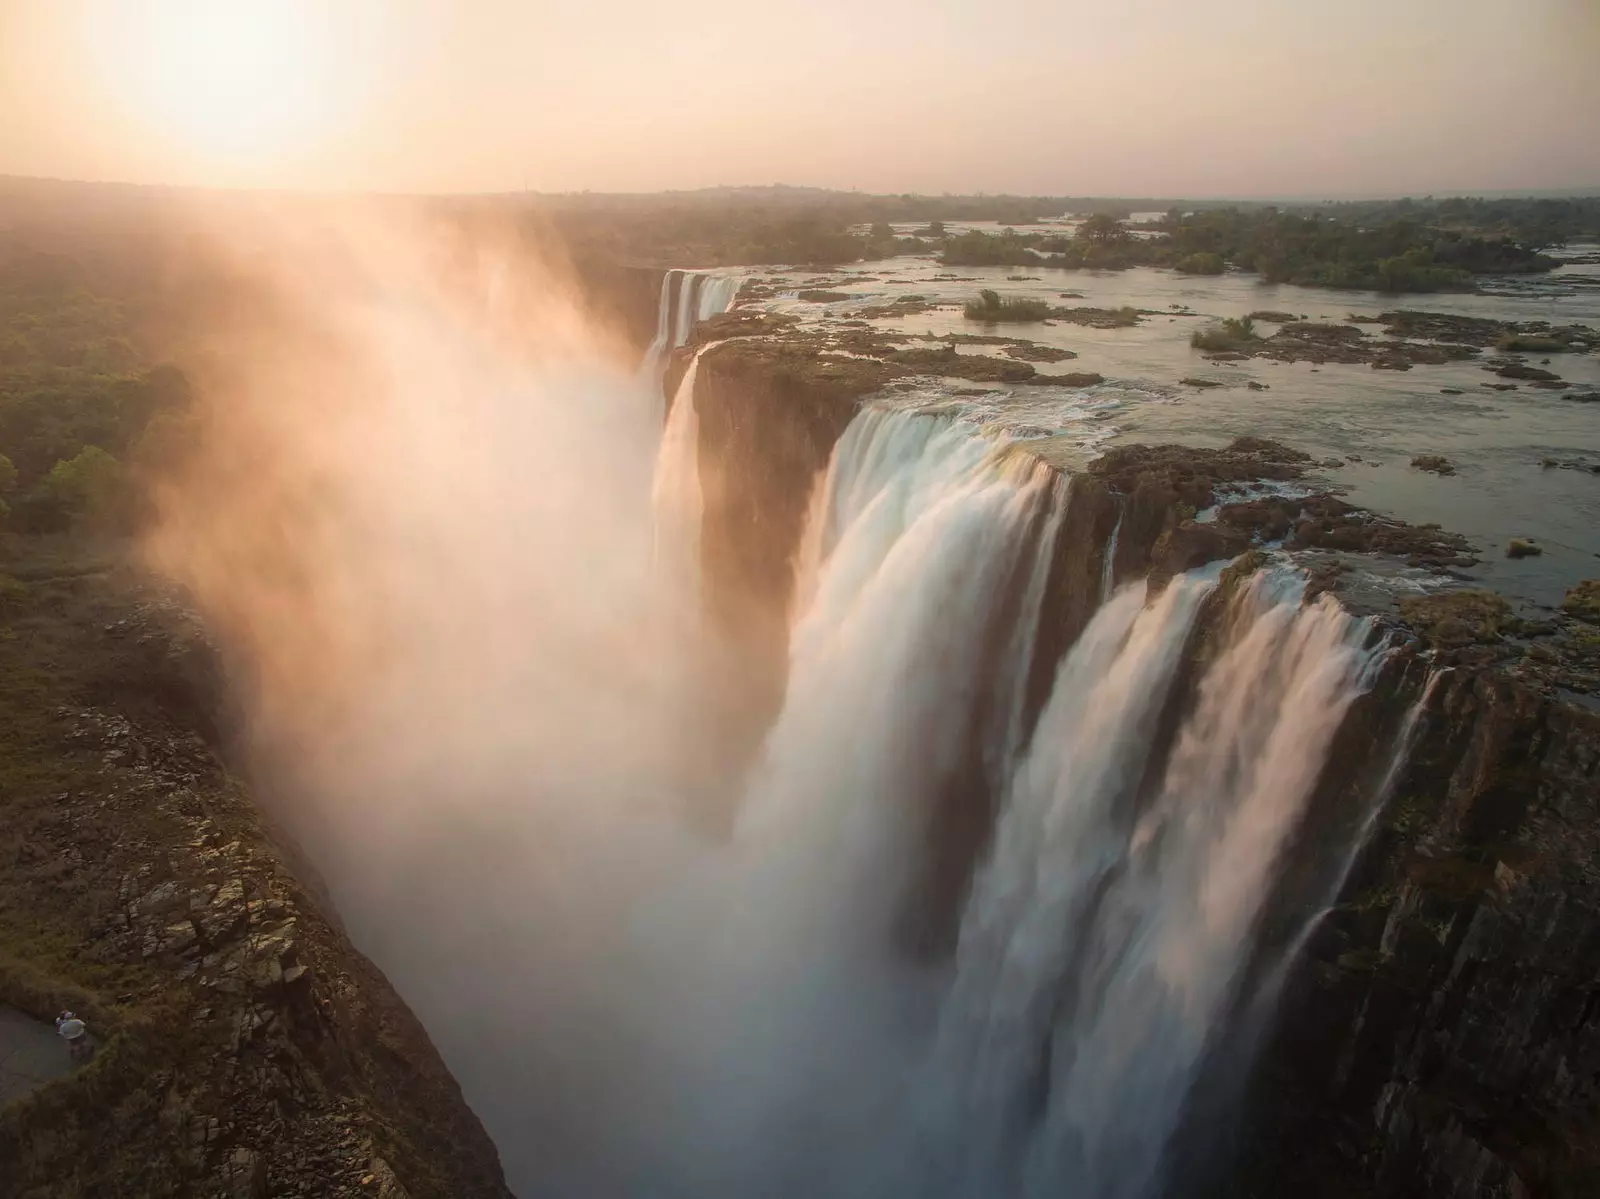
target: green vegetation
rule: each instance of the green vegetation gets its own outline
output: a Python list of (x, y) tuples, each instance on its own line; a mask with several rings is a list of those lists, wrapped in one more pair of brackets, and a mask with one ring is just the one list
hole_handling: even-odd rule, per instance
[(1232, 352), (1248, 347), (1252, 343), (1260, 340), (1251, 317), (1238, 318), (1227, 318), (1218, 324), (1203, 330), (1196, 330), (1191, 336), (1190, 342), (1192, 347), (1211, 353)]
[(980, 291), (978, 299), (968, 302), (963, 309), (966, 319), (994, 323), (1019, 323), (1043, 321), (1049, 318), (1053, 312), (1052, 306), (1042, 301), (1026, 299), (1003, 299), (994, 290), (985, 289)]
[(1411, 467), (1443, 476), (1453, 475), (1455, 471), (1453, 464), (1445, 457), (1438, 455), (1417, 455), (1412, 458), (1410, 462)]
[(1516, 632), (1520, 627), (1506, 599), (1493, 592), (1476, 588), (1428, 595), (1402, 598), (1399, 603), (1400, 616), (1415, 628), (1436, 648), (1455, 648), (1476, 643), (1491, 643), (1500, 640), (1503, 634)]
[(0, 529), (19, 534), (58, 533), (80, 522), (102, 529), (126, 524), (132, 517), (121, 483), (122, 465), (134, 452), (154, 415), (181, 413), (189, 401), (189, 383), (176, 367), (151, 363), (135, 332), (147, 298), (129, 289), (121, 271), (91, 255), (45, 253), (25, 245), (18, 234), (15, 241), (0, 235)]
[(1174, 270), (1180, 273), (1203, 275), (1221, 275), (1225, 270), (1225, 261), (1221, 255), (1213, 252), (1197, 252), (1176, 258), (1172, 264)]
[[(1552, 263), (1537, 251), (1574, 240), (1600, 239), (1600, 198), (1483, 200), (1463, 198), (1289, 205), (1141, 198), (875, 195), (778, 186), (710, 189), (653, 195), (568, 194), (517, 198), (532, 220), (549, 226), (578, 252), (669, 265), (703, 266), (768, 263), (830, 264), (908, 253), (948, 253), (949, 264), (1110, 269), (1139, 265), (1171, 266), (1195, 255), (1211, 255), (1278, 281), (1423, 291), (1471, 286), (1470, 276), (1501, 271), (1546, 270)], [(1074, 235), (1011, 232), (1004, 247), (984, 245), (982, 233), (962, 235), (953, 251), (946, 246), (948, 221), (991, 221), (1014, 227), (1069, 213), (1090, 214)], [(1134, 232), (1121, 223), (1132, 212), (1165, 211), (1165, 218)], [(895, 236), (893, 224), (916, 228), (913, 236)]]
[(944, 265), (967, 266), (1042, 266), (1046, 260), (1033, 248), (1039, 243), (1038, 237), (1023, 237), (1008, 229), (996, 237), (977, 230), (972, 230), (946, 241), (941, 261)]
[(1586, 580), (1571, 588), (1565, 595), (1562, 608), (1567, 615), (1600, 625), (1600, 580)]
[(1264, 281), (1399, 293), (1472, 290), (1478, 274), (1539, 272), (1555, 267), (1556, 261), (1509, 237), (1487, 238), (1435, 227), (1409, 216), (1374, 225), (1314, 213), (1283, 212), (1271, 207), (1257, 210), (1224, 209), (1171, 217), (1166, 228), (1175, 264), (1203, 254), (1217, 255), (1243, 269), (1259, 272)]

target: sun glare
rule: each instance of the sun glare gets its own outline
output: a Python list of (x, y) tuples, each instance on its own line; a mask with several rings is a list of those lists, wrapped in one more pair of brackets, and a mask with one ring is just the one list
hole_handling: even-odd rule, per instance
[(128, 114), (192, 154), (243, 164), (275, 158), (315, 141), (331, 119), (332, 56), (325, 7), (310, 0), (131, 0), (107, 15), (113, 19), (100, 30), (119, 70), (110, 73), (121, 82)]

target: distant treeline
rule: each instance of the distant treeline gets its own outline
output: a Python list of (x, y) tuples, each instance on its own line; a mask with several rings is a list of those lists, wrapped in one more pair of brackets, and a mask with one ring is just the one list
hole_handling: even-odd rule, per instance
[[(77, 254), (39, 248), (40, 239), (14, 227), (0, 234), (0, 552), (6, 535), (54, 533), (81, 526), (111, 531), (123, 531), (136, 519), (128, 477), (128, 464), (158, 460), (190, 401), (189, 381), (175, 366), (155, 361), (142, 342), (141, 318), (147, 315), (148, 293), (134, 286), (125, 261), (104, 258), (88, 245)], [(130, 238), (128, 256), (138, 256), (144, 248)]]
[[(1472, 291), (1477, 275), (1547, 271), (1558, 264), (1540, 250), (1573, 241), (1600, 240), (1600, 196), (1559, 199), (1434, 199), (1286, 205), (1071, 198), (877, 196), (778, 188), (660, 195), (538, 198), (532, 202), (575, 244), (616, 257), (661, 263), (706, 265), (781, 264), (825, 266), (911, 253), (938, 254), (947, 265), (1117, 269), (1150, 264), (1198, 274), (1217, 274), (1230, 267), (1257, 272), (1267, 281), (1392, 292)], [(1070, 214), (1088, 217), (1072, 232), (1020, 232), (1009, 227)], [(944, 221), (997, 221), (1004, 227), (997, 233), (971, 231), (947, 237)], [(1125, 219), (1132, 212), (1163, 212), (1130, 229)]]

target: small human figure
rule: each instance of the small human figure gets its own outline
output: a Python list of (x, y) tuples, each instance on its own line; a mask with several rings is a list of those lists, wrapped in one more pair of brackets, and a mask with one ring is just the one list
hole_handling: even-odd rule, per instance
[(55, 1023), (58, 1034), (66, 1040), (70, 1057), (74, 1060), (83, 1060), (92, 1054), (92, 1048), (85, 1022), (69, 1010), (63, 1010), (56, 1019)]

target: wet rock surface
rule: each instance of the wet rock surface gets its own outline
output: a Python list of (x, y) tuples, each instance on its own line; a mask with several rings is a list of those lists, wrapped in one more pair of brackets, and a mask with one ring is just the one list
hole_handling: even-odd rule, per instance
[[(1248, 1114), (1254, 1129), (1238, 1182), (1246, 1193), (1304, 1193), (1322, 1196), (1443, 1196), (1494, 1199), (1541, 1195), (1569, 1199), (1600, 1193), (1600, 1149), (1593, 1136), (1600, 1061), (1600, 880), (1594, 864), (1600, 857), (1600, 716), (1533, 689), (1514, 673), (1460, 660), (1439, 682), (1412, 753), (1366, 852), (1286, 989), (1279, 1032), (1267, 1052)], [(1492, 601), (1476, 596), (1426, 613), (1428, 636), (1454, 643), (1468, 632), (1502, 637), (1509, 616)]]
[(1406, 310), (1384, 312), (1378, 319), (1384, 324), (1386, 333), (1394, 338), (1436, 341), (1480, 348), (1498, 347), (1509, 349), (1525, 344), (1530, 349), (1542, 347), (1544, 352), (1580, 351), (1591, 352), (1600, 348), (1600, 330), (1577, 324), (1554, 326), (1544, 321), (1503, 321), (1486, 318)]

